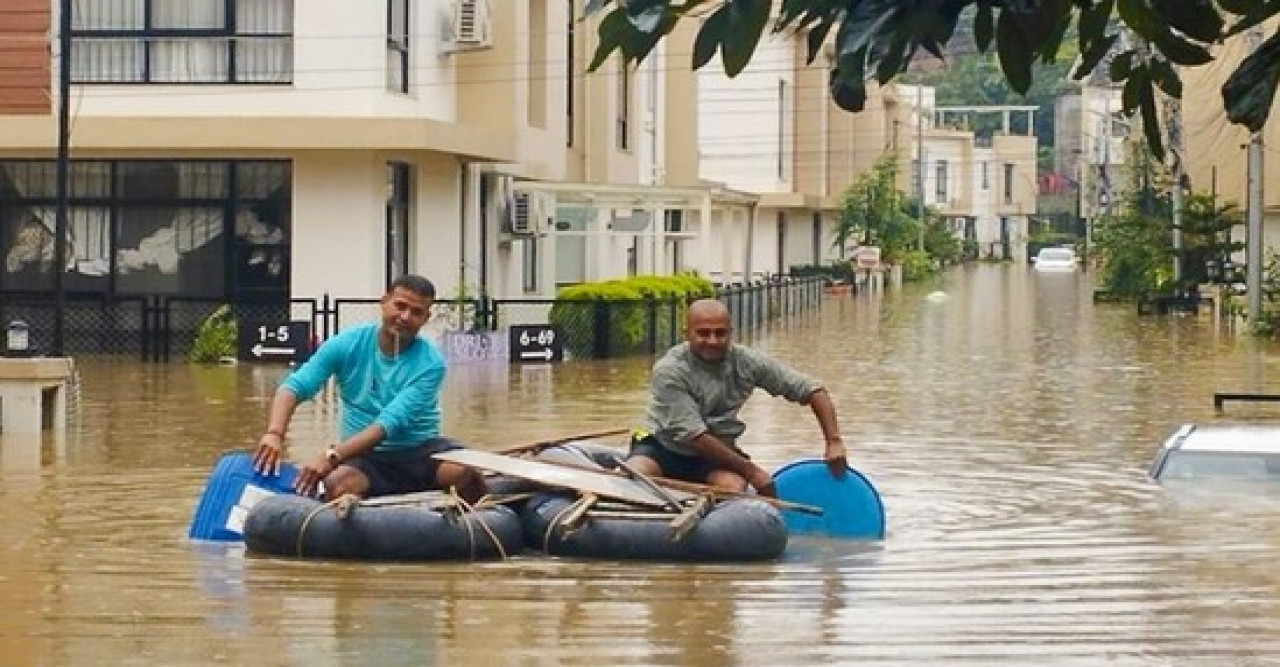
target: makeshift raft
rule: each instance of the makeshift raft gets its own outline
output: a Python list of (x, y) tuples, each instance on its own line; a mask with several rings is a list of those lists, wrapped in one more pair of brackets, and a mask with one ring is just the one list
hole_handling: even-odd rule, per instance
[(526, 546), (546, 554), (624, 560), (667, 560), (721, 562), (773, 559), (781, 556), (787, 546), (787, 529), (780, 509), (762, 499), (711, 491), (708, 487), (671, 488), (632, 469), (622, 462), (620, 452), (588, 441), (558, 445), (534, 453), (528, 461), (481, 452), (453, 451), (440, 458), (500, 473), (509, 488), (513, 479), (523, 479), (537, 487), (558, 486), (563, 490), (538, 492), (519, 506)]
[(249, 551), (267, 555), (317, 558), (414, 561), (421, 560), (481, 560), (502, 558), (519, 553), (523, 547), (522, 528), (516, 511), (501, 505), (468, 506), (441, 496), (438, 502), (412, 497), (338, 500), (330, 503), (291, 494), (281, 494), (262, 499), (252, 507), (244, 524), (244, 540)]

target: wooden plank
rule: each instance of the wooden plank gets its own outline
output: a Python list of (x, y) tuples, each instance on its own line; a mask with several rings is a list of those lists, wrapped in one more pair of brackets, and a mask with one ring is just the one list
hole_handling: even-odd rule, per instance
[[(593, 470), (523, 459), (483, 451), (462, 449), (438, 453), (433, 456), (437, 459), (475, 468), (488, 470), (540, 483), (548, 486), (592, 493), (601, 498), (608, 498), (646, 507), (663, 508), (670, 502), (636, 481), (605, 470)], [(696, 498), (695, 494), (672, 490), (671, 495), (679, 502)]]
[(631, 429), (627, 428), (614, 428), (610, 429), (569, 436), (564, 436), (523, 445), (516, 446), (500, 450), (496, 453), (508, 455), (535, 454), (545, 449), (560, 445), (577, 441), (601, 439), (605, 437), (629, 433)]

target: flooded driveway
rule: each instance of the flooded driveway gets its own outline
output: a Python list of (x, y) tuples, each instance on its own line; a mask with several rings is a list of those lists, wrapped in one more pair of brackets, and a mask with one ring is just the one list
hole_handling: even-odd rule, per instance
[[(79, 418), (65, 438), (0, 439), (0, 655), (12, 665), (256, 664), (271, 665), (635, 664), (639, 665), (920, 664), (1252, 664), (1280, 657), (1273, 619), (1280, 615), (1280, 491), (1267, 487), (1159, 488), (1145, 480), (1144, 469), (1161, 440), (1184, 421), (1280, 418), (1280, 407), (1231, 405), (1225, 418), (1212, 413), (1213, 390), (1274, 390), (1280, 352), (1273, 343), (1221, 333), (1206, 316), (1137, 317), (1131, 305), (1092, 305), (1087, 275), (1035, 273), (1023, 266), (975, 266), (903, 291), (828, 299), (822, 311), (772, 328), (751, 341), (822, 379), (835, 396), (853, 463), (881, 488), (888, 513), (888, 538), (874, 545), (798, 537), (779, 563), (740, 565), (637, 564), (520, 557), (505, 562), (401, 565), (307, 562), (248, 557), (235, 548), (193, 546), (184, 535), (205, 477), (220, 451), (249, 447), (261, 430), (280, 368), (83, 363)], [(624, 425), (643, 407), (648, 359), (542, 367), (460, 366), (450, 371), (447, 432), (487, 449)], [(759, 394), (748, 406), (745, 447), (770, 468), (820, 450), (820, 433), (807, 410)], [(294, 423), (294, 456), (313, 456), (331, 440), (333, 415), (325, 405), (300, 412)]]

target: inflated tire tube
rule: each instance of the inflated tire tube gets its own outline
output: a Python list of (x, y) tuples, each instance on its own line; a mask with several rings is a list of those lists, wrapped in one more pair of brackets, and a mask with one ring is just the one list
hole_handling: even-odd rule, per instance
[(295, 495), (281, 494), (263, 499), (250, 510), (243, 528), (248, 551), (267, 555), (340, 559), (392, 560), (482, 560), (517, 554), (523, 547), (519, 516), (507, 507), (495, 506), (461, 514), (463, 520), (436, 510), (411, 505), (355, 506), (344, 519), (338, 517), (333, 507), (327, 507), (318, 500)]
[(679, 541), (670, 540), (670, 522), (663, 520), (589, 516), (579, 529), (565, 536), (555, 526), (575, 500), (564, 494), (546, 493), (531, 498), (522, 510), (521, 518), (527, 546), (552, 555), (628, 560), (657, 560), (722, 562), (777, 559), (786, 549), (787, 533), (781, 513), (769, 503), (748, 498), (722, 501)]

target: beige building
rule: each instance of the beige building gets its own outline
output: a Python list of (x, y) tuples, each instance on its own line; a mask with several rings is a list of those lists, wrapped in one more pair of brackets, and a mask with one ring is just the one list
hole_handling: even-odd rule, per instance
[(441, 298), (551, 296), (558, 285), (636, 273), (705, 269), (699, 259), (724, 244), (712, 235), (712, 218), (722, 209), (745, 210), (756, 198), (702, 183), (697, 170), (696, 78), (687, 66), (693, 27), (672, 37), (643, 65), (622, 70), (616, 61), (587, 73), (595, 42), (594, 25), (581, 21), (582, 3), (547, 0), (381, 0), (355, 3), (336, 0), (182, 0), (164, 3), (127, 0), (75, 3), (70, 22), (70, 167), (65, 264), (55, 270), (59, 53), (57, 0), (6, 0), (0, 8), (0, 249), (0, 294), (50, 295), (57, 275), (77, 298), (112, 301), (162, 299), (268, 307), (297, 299), (376, 296), (401, 272), (419, 272), (435, 280)]
[[(1215, 60), (1207, 65), (1180, 70), (1184, 84), (1182, 110), (1182, 131), (1186, 169), (1193, 191), (1216, 193), (1224, 202), (1237, 204), (1242, 212), (1247, 208), (1247, 146), (1251, 138), (1248, 130), (1229, 121), (1224, 108), (1221, 86), (1238, 66), (1250, 49), (1247, 35), (1239, 35), (1228, 40), (1215, 51)], [(1280, 180), (1280, 162), (1275, 157), (1274, 147), (1280, 146), (1280, 119), (1273, 108), (1271, 117), (1262, 130), (1264, 165), (1264, 238), (1268, 248), (1280, 247), (1280, 187), (1274, 187)], [(1244, 229), (1235, 232), (1235, 240), (1244, 241)], [(1275, 26), (1273, 21), (1266, 34), (1271, 34)]]
[[(938, 106), (933, 88), (898, 84), (888, 106), (894, 114), (902, 160), (911, 167), (901, 170), (904, 191), (918, 193), (925, 204), (950, 221), (957, 236), (977, 244), (979, 257), (1001, 259), (1025, 259), (1030, 218), (1035, 212), (1038, 187), (1036, 170), (1037, 140), (1034, 134), (1034, 106)], [(995, 119), (995, 129), (982, 135), (975, 131), (980, 118)]]

